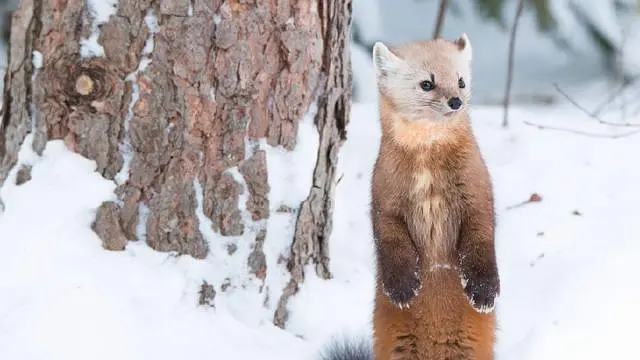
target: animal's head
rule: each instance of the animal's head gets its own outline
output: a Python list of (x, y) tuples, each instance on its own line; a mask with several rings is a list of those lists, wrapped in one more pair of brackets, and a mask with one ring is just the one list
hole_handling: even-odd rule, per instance
[(406, 118), (412, 120), (439, 121), (446, 121), (453, 118), (466, 108), (471, 97), (471, 65), (472, 51), (470, 41), (464, 32), (457, 40), (453, 41), (438, 39), (420, 42), (415, 42), (389, 48), (381, 42), (376, 42), (373, 49), (373, 59), (379, 92), (393, 103), (396, 109)]

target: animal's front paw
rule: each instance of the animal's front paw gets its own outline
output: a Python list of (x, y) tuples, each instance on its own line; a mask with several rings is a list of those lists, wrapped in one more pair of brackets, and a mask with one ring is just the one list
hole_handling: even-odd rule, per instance
[(398, 267), (390, 271), (386, 271), (382, 278), (383, 291), (388, 297), (394, 305), (400, 308), (408, 308), (410, 302), (418, 293), (422, 285), (418, 272), (412, 267)]
[(496, 299), (499, 295), (500, 289), (500, 285), (498, 275), (466, 275), (462, 272), (461, 276), (462, 284), (467, 298), (474, 309), (479, 312), (486, 313), (493, 311)]

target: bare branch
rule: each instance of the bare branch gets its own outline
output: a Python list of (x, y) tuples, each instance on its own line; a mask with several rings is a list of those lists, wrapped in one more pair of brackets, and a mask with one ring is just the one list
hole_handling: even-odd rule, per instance
[(505, 210), (510, 210), (518, 208), (524, 206), (528, 204), (540, 202), (542, 201), (542, 197), (537, 193), (532, 193), (528, 199), (512, 205), (506, 207)]
[(587, 132), (581, 130), (577, 130), (573, 129), (560, 127), (550, 126), (540, 124), (536, 124), (525, 120), (523, 123), (527, 125), (534, 126), (540, 129), (544, 129), (572, 133), (578, 135), (597, 138), (609, 138), (613, 139), (622, 138), (634, 135), (640, 133), (640, 129), (638, 129), (624, 133), (618, 134), (603, 134)]
[(592, 112), (593, 116), (599, 116), (609, 104), (624, 92), (631, 84), (631, 82), (623, 82), (621, 86), (614, 92), (610, 94), (608, 98), (606, 99), (596, 107), (594, 111)]
[(512, 29), (509, 47), (508, 68), (507, 81), (505, 93), (504, 106), (504, 116), (502, 126), (507, 128), (508, 124), (508, 112), (510, 99), (510, 95), (513, 75), (513, 66), (514, 60), (515, 42), (517, 29), (520, 18), (523, 10), (524, 4), (524, 0), (519, 0), (518, 6), (515, 17), (514, 22)]
[(440, 0), (439, 9), (436, 23), (434, 31), (433, 36), (434, 39), (440, 37), (441, 35), (447, 8), (449, 3), (449, 0)]
[(582, 111), (591, 118), (595, 120), (599, 123), (605, 125), (617, 127), (640, 127), (640, 124), (631, 123), (627, 122), (623, 123), (614, 123), (603, 120), (598, 115), (602, 110), (600, 105), (597, 112), (592, 112), (587, 109), (575, 100), (563, 90), (555, 82), (553, 85), (555, 89), (573, 105), (577, 108)]

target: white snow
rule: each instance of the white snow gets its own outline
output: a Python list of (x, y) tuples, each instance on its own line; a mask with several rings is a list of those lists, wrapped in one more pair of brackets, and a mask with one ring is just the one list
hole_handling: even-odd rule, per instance
[[(196, 200), (196, 208), (195, 213), (197, 218), (199, 222), (199, 229), (205, 239), (209, 240), (210, 243), (214, 239), (215, 235), (212, 222), (204, 213), (204, 202), (203, 189), (199, 177), (196, 177), (194, 181), (194, 188)], [(201, 152), (199, 155), (199, 161), (200, 167), (202, 167), (203, 161), (203, 155)]]
[[(197, 307), (197, 290), (202, 279), (199, 269), (207, 266), (192, 259), (153, 251), (142, 242), (131, 243), (124, 252), (108, 252), (102, 249), (99, 240), (90, 228), (97, 207), (103, 201), (113, 199), (114, 183), (104, 180), (95, 170), (95, 163), (68, 151), (61, 141), (51, 141), (39, 159), (28, 147), (21, 152), (20, 161), (33, 164), (32, 180), (21, 186), (14, 185), (15, 173), (3, 186), (1, 196), (6, 202), (6, 210), (0, 219), (0, 241), (5, 249), (0, 254), (0, 330), (0, 359), (164, 359), (190, 357), (196, 359), (217, 358), (223, 354), (230, 358), (254, 358), (266, 353), (281, 359), (297, 359), (296, 354), (308, 351), (301, 340), (272, 326), (244, 323), (240, 314), (245, 301), (235, 306), (230, 302), (216, 301), (216, 309)], [(213, 274), (225, 268), (205, 268)], [(215, 283), (220, 284), (224, 273)]]
[(104, 49), (98, 41), (100, 32), (99, 25), (106, 23), (109, 19), (109, 17), (116, 14), (117, 10), (118, 0), (86, 0), (87, 5), (92, 18), (92, 32), (89, 38), (84, 38), (80, 40), (80, 53), (83, 58), (94, 57), (99, 57), (104, 56)]
[(249, 231), (255, 233), (259, 231), (261, 227), (259, 223), (255, 223), (252, 219), (251, 214), (247, 211), (246, 206), (247, 202), (249, 198), (249, 193), (248, 186), (237, 166), (225, 170), (225, 172), (230, 175), (239, 185), (240, 191), (238, 198), (238, 208), (241, 214), (242, 221), (245, 225), (245, 231)]
[(317, 157), (319, 142), (319, 135), (314, 123), (315, 115), (317, 111), (316, 104), (312, 103), (308, 112), (298, 124), (297, 144), (294, 151), (288, 151), (281, 147), (262, 146), (267, 152), (267, 158), (268, 174), (274, 174), (269, 176), (270, 196), (270, 207), (273, 212), (283, 205), (293, 208), (297, 208), (300, 202), (306, 198), (312, 184), (315, 161), (307, 161)]
[[(129, 177), (130, 164), (133, 156), (132, 152), (129, 128), (134, 115), (134, 107), (140, 96), (140, 90), (137, 82), (137, 78), (139, 74), (145, 71), (147, 67), (152, 61), (150, 57), (154, 47), (154, 36), (158, 29), (158, 23), (154, 13), (153, 9), (149, 9), (144, 19), (149, 31), (149, 34), (146, 40), (138, 66), (134, 71), (127, 75), (125, 79), (132, 83), (132, 90), (131, 99), (128, 108), (127, 114), (124, 121), (124, 133), (123, 142), (121, 145), (121, 149), (123, 156), (123, 165), (120, 171), (116, 174), (115, 179), (118, 184), (123, 184)], [(143, 227), (143, 225), (138, 225)]]
[[(32, 64), (34, 68), (33, 72), (31, 76), (31, 83), (35, 85), (35, 80), (43, 64), (42, 54), (38, 51), (32, 51)], [(30, 133), (35, 134), (37, 130), (37, 114), (33, 100), (31, 101), (30, 108)]]
[[(143, 55), (150, 55), (154, 48), (154, 40), (153, 35), (158, 32), (159, 28), (158, 21), (154, 13), (153, 9), (150, 9), (145, 16), (144, 20), (148, 28), (150, 33), (148, 37), (145, 42), (145, 45), (143, 51)], [(147, 60), (149, 59), (143, 58)]]
[[(287, 332), (272, 326), (270, 316), (277, 300), (271, 297), (267, 312), (263, 307), (264, 295), (256, 291), (257, 282), (247, 278), (246, 256), (250, 251), (250, 241), (235, 241), (238, 256), (227, 256), (225, 245), (214, 233), (206, 234), (213, 252), (203, 261), (152, 251), (144, 242), (130, 243), (124, 252), (106, 252), (89, 226), (100, 202), (113, 199), (114, 184), (95, 174), (95, 163), (65, 149), (60, 141), (49, 142), (41, 158), (24, 146), (18, 162), (33, 165), (32, 180), (16, 187), (14, 169), (0, 192), (7, 208), (0, 218), (0, 294), (0, 359), (166, 359), (175, 358), (310, 359), (329, 338), (342, 335), (358, 336), (370, 333), (374, 274), (372, 244), (368, 213), (370, 174), (380, 135), (376, 103), (355, 104), (346, 142), (340, 153), (331, 254), (332, 281), (319, 280), (309, 266), (304, 287), (291, 301)], [(592, 137), (525, 125), (523, 121), (601, 134), (619, 133), (633, 129), (601, 125), (570, 105), (542, 108), (512, 108), (512, 126), (506, 130), (499, 127), (502, 109), (477, 106), (473, 112), (474, 128), (494, 180), (498, 218), (497, 249), (503, 291), (497, 306), (499, 318), (498, 360), (627, 358), (635, 353), (634, 330), (640, 319), (640, 287), (634, 285), (638, 272), (635, 262), (640, 253), (638, 220), (640, 216), (640, 170), (633, 165), (640, 146), (638, 135), (614, 139)], [(305, 153), (286, 159), (284, 154), (269, 153), (272, 190), (282, 201), (271, 203), (272, 208), (304, 198), (313, 167), (306, 165), (307, 179), (292, 179), (291, 171), (317, 152), (317, 136), (310, 116), (300, 125), (299, 144)], [(264, 247), (270, 270), (291, 239), (295, 217), (287, 213), (272, 213)], [(197, 306), (197, 290), (204, 279), (216, 288), (215, 309)], [(543, 201), (509, 209), (534, 193), (539, 193)], [(267, 284), (283, 284), (284, 274), (270, 271)], [(224, 293), (219, 288), (228, 280), (233, 285)], [(270, 296), (278, 295), (282, 288), (269, 289)], [(613, 111), (607, 121), (616, 121)]]
[(43, 58), (42, 53), (41, 53), (38, 51), (33, 51), (32, 56), (32, 62), (35, 69), (39, 69), (42, 68), (43, 64)]
[(110, 16), (115, 15), (117, 10), (118, 0), (86, 0), (89, 10), (93, 17), (94, 21), (100, 24), (106, 23), (109, 19)]
[(100, 45), (98, 41), (99, 35), (97, 27), (88, 38), (84, 38), (80, 39), (80, 53), (83, 58), (98, 57), (104, 56), (104, 48)]
[[(290, 275), (281, 259), (289, 256), (290, 245), (294, 235), (299, 206), (308, 197), (313, 181), (313, 173), (316, 165), (315, 161), (308, 161), (316, 158), (319, 150), (319, 134), (314, 122), (317, 111), (316, 99), (314, 99), (307, 112), (298, 123), (298, 127), (295, 150), (287, 151), (282, 146), (274, 147), (268, 146), (265, 141), (261, 141), (260, 148), (266, 150), (268, 176), (270, 217), (266, 227), (267, 233), (263, 249), (268, 270), (265, 281), (268, 286), (268, 301), (265, 305), (269, 310), (270, 316), (277, 308), (279, 299), (285, 286), (290, 279)], [(277, 211), (283, 207), (297, 210), (294, 212), (283, 212)]]

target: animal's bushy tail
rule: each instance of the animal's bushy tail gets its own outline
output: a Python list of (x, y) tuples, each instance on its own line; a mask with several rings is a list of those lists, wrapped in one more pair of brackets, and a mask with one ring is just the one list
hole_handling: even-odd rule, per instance
[(329, 343), (321, 352), (319, 359), (322, 360), (373, 360), (373, 351), (371, 341), (364, 339), (351, 340), (343, 339), (341, 340), (335, 340)]

